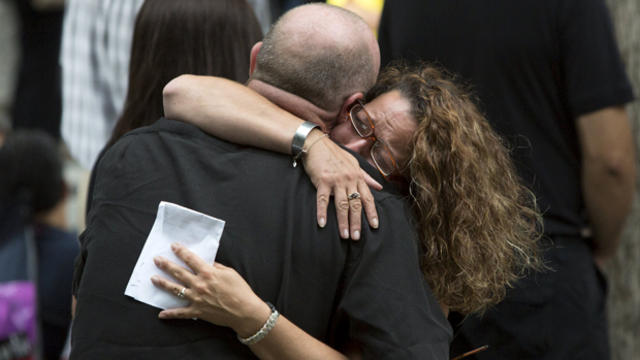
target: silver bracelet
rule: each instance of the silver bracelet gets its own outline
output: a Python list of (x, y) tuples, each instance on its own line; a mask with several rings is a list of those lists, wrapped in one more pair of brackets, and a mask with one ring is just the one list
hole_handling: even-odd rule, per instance
[(293, 167), (297, 167), (297, 161), (301, 154), (303, 150), (303, 146), (306, 139), (310, 132), (315, 128), (319, 128), (319, 125), (311, 122), (305, 121), (298, 127), (294, 135), (292, 142), (291, 149), (291, 153), (293, 157)]
[(303, 155), (308, 153), (313, 146), (314, 145), (325, 137), (329, 136), (330, 135), (325, 133), (316, 139), (305, 149), (303, 148), (298, 154), (293, 157), (293, 167), (296, 167), (297, 163), (297, 162), (302, 156)]
[(247, 338), (242, 338), (238, 335), (237, 337), (240, 342), (245, 345), (252, 345), (258, 342), (264, 338), (274, 327), (279, 316), (279, 313), (271, 303), (266, 302), (272, 311), (269, 317), (265, 323), (258, 332), (251, 336)]

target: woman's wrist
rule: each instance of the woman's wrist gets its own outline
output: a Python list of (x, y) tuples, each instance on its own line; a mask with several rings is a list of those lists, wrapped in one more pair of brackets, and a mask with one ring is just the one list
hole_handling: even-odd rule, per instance
[(327, 135), (319, 128), (314, 128), (308, 135), (306, 139), (305, 140), (303, 147), (305, 149), (309, 149), (310, 146), (321, 138)]
[[(317, 150), (322, 147), (319, 143), (326, 141), (331, 141), (328, 136), (328, 135), (318, 128), (311, 130), (304, 143), (304, 158), (306, 158), (313, 148), (314, 150), (322, 152), (322, 150)], [(325, 150), (326, 152), (326, 147)]]
[(233, 329), (240, 338), (247, 338), (259, 331), (268, 319), (272, 311), (268, 304), (260, 299), (259, 299), (248, 306), (243, 316), (238, 319), (237, 323), (232, 326)]

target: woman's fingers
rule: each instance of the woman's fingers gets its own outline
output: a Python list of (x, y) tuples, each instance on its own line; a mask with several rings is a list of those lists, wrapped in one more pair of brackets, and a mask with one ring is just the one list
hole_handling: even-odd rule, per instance
[(330, 187), (323, 183), (318, 186), (317, 193), (317, 220), (318, 224), (321, 228), (325, 227), (327, 219), (327, 210), (331, 193)]
[(337, 216), (339, 230), (341, 238), (348, 239), (350, 234), (349, 231), (349, 213), (350, 207), (346, 192), (344, 190), (340, 191), (334, 191), (334, 200)]
[[(355, 240), (360, 238), (362, 213), (363, 206), (370, 224), (373, 228), (377, 227), (378, 219), (372, 194), (366, 185), (367, 183), (375, 189), (379, 190), (383, 187), (359, 167), (358, 159), (328, 139), (322, 140), (307, 153), (304, 163), (305, 170), (318, 190), (317, 195), (317, 222), (320, 227), (324, 227), (327, 222), (327, 211), (332, 194), (334, 197), (340, 237), (347, 240), (350, 236)], [(349, 199), (349, 195), (359, 192), (362, 197)]]
[(358, 187), (359, 192), (361, 196), (361, 201), (367, 218), (369, 223), (370, 227), (377, 229), (379, 225), (379, 220), (375, 204), (374, 198), (369, 188), (365, 182), (361, 182)]
[(190, 299), (191, 291), (184, 286), (159, 276), (152, 276), (151, 279), (152, 283), (157, 287), (171, 293), (176, 296), (187, 299)]
[(383, 186), (372, 177), (365, 171), (361, 169), (361, 173), (364, 178), (365, 183), (372, 188), (379, 191), (383, 189)]
[(178, 281), (189, 286), (191, 286), (195, 281), (195, 275), (186, 269), (181, 266), (170, 261), (165, 258), (160, 256), (155, 256), (154, 261), (155, 265), (166, 273), (170, 275)]
[[(362, 179), (350, 181), (358, 185), (346, 184), (339, 184), (334, 187), (334, 198), (337, 214), (338, 223), (341, 237), (347, 239), (350, 235), (353, 240), (359, 240), (361, 233), (361, 215), (363, 207), (371, 228), (378, 228), (378, 217), (373, 196), (366, 182)], [(326, 223), (327, 210), (331, 193), (330, 188), (322, 182), (318, 187), (317, 198), (317, 220), (320, 227), (324, 227)], [(357, 192), (360, 196), (357, 198), (350, 199), (349, 196)]]
[(194, 309), (190, 307), (183, 307), (181, 308), (177, 308), (164, 310), (159, 313), (158, 317), (162, 319), (194, 319), (198, 317), (199, 312)]
[(347, 198), (349, 203), (349, 223), (351, 238), (353, 240), (360, 240), (361, 221), (362, 207), (361, 196), (356, 187), (349, 189)]
[(197, 274), (199, 273), (209, 265), (197, 255), (188, 249), (184, 246), (178, 243), (174, 243), (170, 246), (172, 250), (178, 258), (179, 258)]

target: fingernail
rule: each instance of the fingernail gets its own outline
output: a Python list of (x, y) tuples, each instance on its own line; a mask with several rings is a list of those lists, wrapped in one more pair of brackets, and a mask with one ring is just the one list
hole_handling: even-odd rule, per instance
[(342, 236), (344, 239), (348, 239), (349, 237), (349, 233), (348, 229), (344, 229), (342, 232)]
[(357, 230), (353, 232), (352, 239), (355, 240), (359, 240), (360, 238), (360, 232)]
[(162, 260), (160, 256), (157, 256), (153, 258), (154, 262), (156, 265), (161, 263)]
[(172, 243), (171, 245), (171, 249), (174, 251), (176, 251), (178, 249), (179, 245), (178, 243)]
[(318, 221), (318, 223), (320, 227), (320, 228), (324, 228), (326, 224), (326, 219), (324, 217), (320, 217)]
[(151, 281), (154, 283), (158, 282), (159, 278), (157, 275), (153, 275), (151, 278)]
[(160, 312), (158, 315), (159, 318), (162, 319), (166, 318), (166, 314), (164, 312)]
[(373, 218), (371, 224), (373, 228), (377, 229), (379, 225), (378, 218)]

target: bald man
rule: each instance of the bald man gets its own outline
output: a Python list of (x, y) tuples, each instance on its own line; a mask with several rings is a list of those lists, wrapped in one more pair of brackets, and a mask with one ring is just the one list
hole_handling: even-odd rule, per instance
[[(447, 359), (451, 330), (419, 270), (415, 235), (401, 196), (391, 193), (376, 194), (381, 230), (363, 226), (360, 242), (341, 241), (334, 213), (329, 213), (325, 229), (316, 226), (316, 190), (300, 167), (291, 168), (291, 157), (229, 143), (209, 136), (188, 124), (162, 119), (152, 126), (131, 132), (107, 151), (96, 167), (95, 188), (75, 278), (77, 307), (73, 330), (72, 359), (159, 359), (252, 358), (251, 349), (238, 341), (237, 336), (248, 337), (261, 329), (262, 323), (243, 333), (201, 321), (185, 320), (163, 321), (157, 318), (158, 310), (124, 295), (124, 289), (154, 220), (159, 201), (173, 202), (227, 221), (216, 261), (236, 269), (260, 297), (309, 334), (339, 350), (356, 347), (365, 358), (388, 359)], [(374, 83), (379, 66), (379, 52), (375, 38), (362, 19), (347, 11), (320, 3), (297, 8), (284, 15), (265, 38), (252, 49), (250, 87), (287, 111), (325, 125), (333, 124)], [(385, 182), (373, 167), (361, 159), (361, 166), (380, 182)]]

